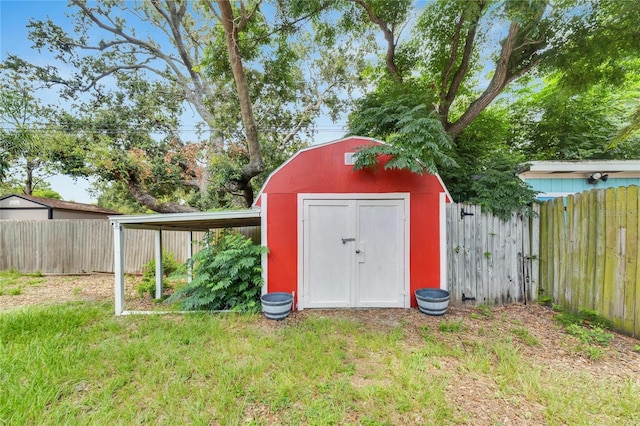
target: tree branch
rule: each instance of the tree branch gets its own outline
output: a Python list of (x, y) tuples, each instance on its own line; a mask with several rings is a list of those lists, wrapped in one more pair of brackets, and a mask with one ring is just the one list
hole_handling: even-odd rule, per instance
[(467, 126), (497, 97), (508, 83), (513, 80), (516, 76), (509, 77), (509, 63), (513, 53), (513, 49), (519, 30), (519, 25), (513, 21), (510, 25), (507, 37), (503, 42), (500, 56), (496, 64), (493, 76), (488, 86), (482, 94), (474, 101), (470, 105), (460, 118), (456, 122), (449, 124), (444, 128), (454, 140), (461, 132)]
[(308, 119), (308, 114), (313, 111), (318, 111), (322, 105), (324, 99), (324, 95), (329, 92), (329, 90), (335, 85), (330, 85), (322, 92), (317, 92), (317, 99), (315, 103), (311, 105), (308, 105), (300, 115), (301, 117), (297, 124), (294, 127), (285, 137), (280, 143), (285, 146), (300, 130)]
[(456, 97), (461, 84), (468, 71), (474, 44), (477, 32), (478, 23), (480, 19), (483, 6), (483, 3), (480, 3), (477, 10), (471, 18), (469, 30), (466, 37), (461, 62), (453, 77), (446, 95), (445, 98), (445, 103), (441, 106), (440, 113), (445, 121), (445, 123), (448, 122), (448, 118), (451, 105)]
[(393, 79), (398, 83), (402, 83), (403, 78), (395, 63), (395, 55), (396, 43), (392, 29), (390, 29), (388, 23), (375, 14), (371, 6), (364, 0), (348, 0), (362, 7), (366, 12), (371, 22), (377, 25), (383, 32), (387, 44), (386, 59), (385, 57), (386, 66)]
[(163, 203), (143, 189), (140, 184), (131, 181), (126, 183), (130, 194), (140, 203), (151, 210), (161, 213), (180, 213), (197, 212), (198, 210), (190, 206), (176, 203)]
[(466, 10), (461, 15), (456, 25), (452, 42), (451, 53), (447, 64), (444, 71), (441, 82), (440, 96), (440, 110), (446, 102), (447, 87), (449, 79), (450, 74), (454, 67), (457, 59), (458, 47), (462, 29), (465, 20)]
[[(209, 87), (202, 83), (199, 75), (194, 72), (194, 68), (180, 33), (181, 20), (186, 12), (186, 2), (181, 2), (180, 9), (176, 10), (174, 1), (166, 0), (167, 7), (173, 14), (168, 14), (160, 8), (158, 0), (154, 0), (152, 4), (171, 28), (175, 40), (175, 44), (180, 56), (180, 60), (164, 53), (154, 45), (132, 36), (126, 33), (120, 28), (106, 24), (81, 0), (72, 0), (72, 4), (76, 5), (98, 27), (124, 40), (118, 44), (128, 44), (139, 47), (153, 58), (161, 60), (169, 66), (175, 76), (177, 82), (181, 88), (185, 97), (195, 108), (199, 114), (211, 128), (215, 128), (215, 118), (205, 103), (205, 99), (213, 97)], [(177, 63), (187, 71), (189, 77), (184, 75)]]

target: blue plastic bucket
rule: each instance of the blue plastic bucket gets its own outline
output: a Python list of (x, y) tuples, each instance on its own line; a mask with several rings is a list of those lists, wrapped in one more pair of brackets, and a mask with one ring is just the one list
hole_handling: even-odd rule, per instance
[(415, 294), (418, 305), (420, 311), (428, 315), (439, 316), (445, 313), (449, 303), (450, 295), (449, 291), (440, 289), (426, 288), (415, 290)]
[(261, 298), (262, 308), (263, 312), (268, 319), (281, 320), (287, 317), (291, 310), (293, 303), (293, 295), (285, 292), (274, 292), (262, 295)]

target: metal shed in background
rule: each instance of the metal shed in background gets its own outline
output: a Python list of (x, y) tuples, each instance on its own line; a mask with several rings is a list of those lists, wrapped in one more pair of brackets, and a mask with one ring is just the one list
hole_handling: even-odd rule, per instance
[(109, 216), (119, 214), (118, 212), (90, 204), (86, 204), (41, 197), (37, 197), (20, 194), (10, 194), (0, 197), (0, 220), (40, 220), (63, 219), (108, 219)]

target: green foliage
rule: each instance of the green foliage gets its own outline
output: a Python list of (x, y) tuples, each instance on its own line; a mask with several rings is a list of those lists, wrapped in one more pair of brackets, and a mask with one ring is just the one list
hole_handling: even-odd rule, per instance
[(381, 85), (379, 91), (368, 95), (358, 102), (358, 109), (351, 115), (349, 124), (351, 133), (385, 140), (389, 145), (365, 147), (359, 152), (354, 169), (376, 167), (381, 158), (390, 157), (384, 168), (406, 169), (416, 173), (439, 173), (455, 201), (480, 204), (484, 209), (506, 220), (514, 212), (532, 213), (531, 205), (537, 193), (516, 176), (524, 157), (512, 151), (507, 144), (510, 133), (508, 123), (509, 115), (505, 107), (499, 105), (485, 111), (456, 138), (455, 144), (452, 144), (437, 116), (425, 106), (419, 94), (428, 93), (419, 83), (412, 82), (401, 85)]
[(640, 51), (638, 22), (640, 21), (640, 10), (634, 2), (614, 0), (599, 0), (595, 2), (588, 2), (581, 6), (580, 13), (572, 18), (570, 28), (572, 33), (556, 51), (551, 53), (543, 69), (561, 70), (563, 86), (579, 89), (601, 82), (621, 87), (628, 69), (624, 59), (640, 57)]
[(569, 334), (578, 338), (584, 344), (588, 346), (585, 348), (579, 348), (583, 351), (592, 359), (600, 359), (603, 355), (603, 350), (592, 345), (605, 346), (609, 346), (614, 337), (612, 333), (605, 331), (611, 328), (612, 324), (611, 321), (601, 316), (593, 310), (584, 309), (575, 314), (563, 310), (555, 317), (556, 321), (563, 325)]
[(531, 204), (538, 193), (516, 176), (516, 166), (511, 158), (497, 157), (492, 166), (475, 177), (471, 184), (472, 195), (467, 202), (474, 203), (491, 212), (506, 221), (514, 212), (523, 212), (527, 214), (533, 214)]
[(538, 297), (538, 303), (542, 305), (551, 307), (552, 304), (554, 299), (553, 300), (553, 296), (546, 295), (542, 295)]
[(528, 91), (520, 92), (520, 99), (513, 104), (513, 129), (512, 144), (517, 147), (531, 160), (631, 159), (640, 158), (640, 136), (634, 129), (634, 112), (638, 107), (638, 98), (640, 94), (640, 64), (639, 59), (624, 61), (627, 71), (620, 86), (598, 83), (585, 87), (575, 87), (563, 85), (561, 72), (546, 76), (542, 87), (533, 87)]
[(436, 116), (424, 105), (416, 102), (414, 97), (402, 94), (403, 90), (397, 91), (394, 87), (390, 91), (371, 94), (359, 102), (361, 108), (350, 116), (350, 133), (382, 139), (388, 144), (363, 147), (359, 152), (354, 168), (356, 170), (375, 167), (379, 164), (380, 156), (389, 156), (384, 169), (405, 169), (415, 173), (436, 173), (439, 167), (455, 167), (455, 162), (447, 153), (452, 148), (451, 141)]
[(595, 311), (587, 309), (582, 309), (576, 314), (563, 310), (562, 310), (560, 314), (556, 316), (556, 320), (561, 324), (566, 326), (572, 324), (598, 327), (605, 329), (610, 329), (612, 326), (612, 322), (608, 319), (603, 317)]
[(32, 195), (37, 197), (41, 197), (45, 198), (62, 200), (62, 196), (59, 193), (52, 189), (48, 187), (44, 188), (39, 188), (32, 191)]
[(481, 304), (476, 307), (481, 315), (486, 318), (491, 318), (494, 316), (494, 312), (492, 308), (490, 306), (483, 304)]
[(257, 312), (261, 309), (259, 299), (263, 282), (262, 278), (261, 255), (267, 252), (267, 248), (253, 244), (250, 238), (225, 230), (216, 239), (211, 233), (205, 236), (203, 249), (194, 255), (193, 261), (194, 269), (194, 279), (184, 287), (177, 290), (169, 297), (168, 302), (178, 302), (181, 308), (187, 310), (231, 310), (241, 312)]
[[(148, 263), (143, 266), (143, 278), (137, 289), (141, 297), (147, 292), (153, 300), (156, 295), (156, 287), (155, 276), (156, 268), (155, 257), (148, 262)], [(162, 262), (163, 276), (168, 277), (177, 271), (180, 267), (180, 263), (175, 258), (174, 253), (163, 251), (162, 256)], [(162, 286), (166, 289), (171, 288), (167, 283)]]
[(596, 344), (602, 346), (609, 346), (613, 338), (613, 334), (607, 332), (602, 327), (594, 326), (588, 328), (575, 324), (570, 324), (566, 326), (567, 333), (579, 338), (583, 343), (590, 344)]
[(149, 214), (153, 212), (138, 202), (127, 189), (125, 183), (121, 181), (110, 182), (102, 180), (92, 184), (92, 191), (97, 197), (97, 205), (101, 207), (113, 210), (125, 215)]
[(34, 273), (21, 273), (13, 268), (6, 271), (0, 271), (0, 296), (4, 296), (6, 295), (11, 296), (22, 295), (24, 287), (39, 284), (45, 280), (41, 272), (37, 271)]

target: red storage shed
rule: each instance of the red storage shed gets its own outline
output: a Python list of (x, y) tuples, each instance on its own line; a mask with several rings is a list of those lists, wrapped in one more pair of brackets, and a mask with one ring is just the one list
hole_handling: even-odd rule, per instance
[(418, 175), (405, 170), (383, 170), (384, 160), (376, 170), (353, 170), (353, 156), (359, 147), (383, 142), (361, 137), (350, 137), (301, 150), (271, 174), (258, 195), (255, 205), (261, 207), (262, 243), (270, 248), (263, 263), (266, 292), (294, 292), (297, 309), (345, 307), (405, 307), (416, 306), (414, 291), (420, 287), (446, 288), (446, 234), (445, 205), (452, 200), (438, 175)]

